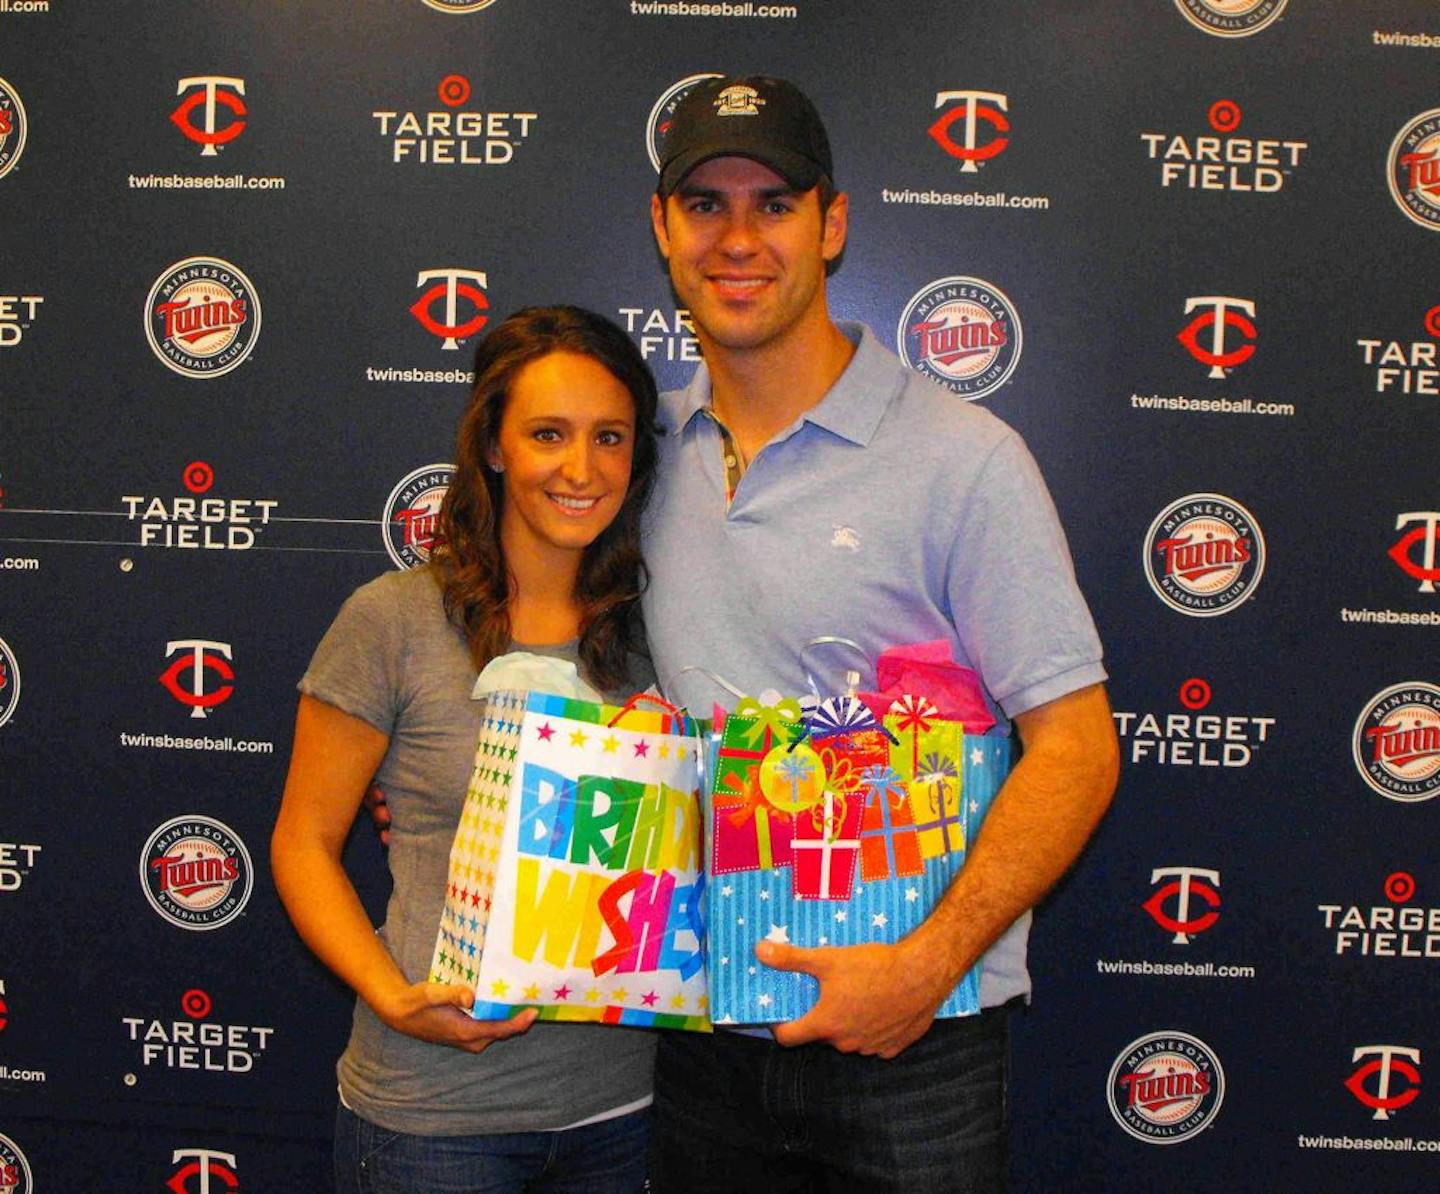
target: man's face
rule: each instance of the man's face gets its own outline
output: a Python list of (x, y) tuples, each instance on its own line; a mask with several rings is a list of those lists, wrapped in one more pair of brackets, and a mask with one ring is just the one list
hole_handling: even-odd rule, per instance
[(752, 159), (731, 156), (712, 159), (693, 170), (662, 205), (657, 195), (652, 201), (652, 220), (658, 245), (668, 261), (673, 286), (703, 336), (721, 348), (744, 352), (776, 344), (797, 328), (820, 327), (827, 318), (824, 294), (825, 265), (844, 247), (847, 211), (846, 196), (838, 195), (822, 216), (817, 187), (803, 193), (792, 190), (779, 174)]

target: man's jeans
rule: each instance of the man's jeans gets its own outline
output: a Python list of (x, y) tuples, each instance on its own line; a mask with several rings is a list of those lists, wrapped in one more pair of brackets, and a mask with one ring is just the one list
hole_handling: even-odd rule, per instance
[(893, 1061), (840, 1052), (819, 1043), (787, 1050), (765, 1039), (718, 1030), (712, 1038), (686, 1033), (664, 1033), (659, 1046), (652, 1125), (651, 1178), (654, 1194), (716, 1194), (723, 1191), (888, 1191), (990, 1194), (1006, 1188), (1009, 1008), (996, 1008), (972, 1017), (936, 1021), (928, 1033)]
[(519, 1194), (522, 1190), (554, 1194), (638, 1194), (644, 1187), (649, 1109), (564, 1131), (450, 1137), (409, 1135), (379, 1128), (342, 1107), (338, 1108), (335, 1141), (336, 1190), (343, 1194)]

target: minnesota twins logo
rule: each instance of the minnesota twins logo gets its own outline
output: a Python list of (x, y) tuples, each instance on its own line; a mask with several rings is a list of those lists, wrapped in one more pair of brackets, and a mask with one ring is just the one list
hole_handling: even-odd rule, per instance
[(1191, 617), (1211, 617), (1231, 612), (1253, 594), (1265, 569), (1265, 541), (1252, 515), (1235, 500), (1215, 493), (1191, 494), (1170, 504), (1153, 520), (1145, 539), (1144, 565), (1151, 588), (1167, 605)]
[(0, 726), (4, 725), (14, 713), (17, 706), (20, 693), (20, 673), (17, 660), (12, 650), (4, 640), (0, 638)]
[(16, 1143), (7, 1136), (0, 1134), (0, 1191), (4, 1194), (32, 1194), (34, 1188), (32, 1175), (27, 1158)]
[(196, 256), (174, 263), (159, 276), (146, 298), (145, 333), (153, 351), (170, 369), (187, 377), (206, 378), (219, 376), (238, 367), (249, 355), (257, 341), (261, 323), (260, 304), (252, 282), (236, 266), (217, 257)]
[[(1256, 327), (1252, 321), (1256, 310), (1254, 301), (1226, 296), (1197, 296), (1186, 299), (1184, 311), (1187, 315), (1199, 309), (1199, 313), (1176, 337), (1197, 361), (1209, 367), (1208, 376), (1213, 379), (1224, 379), (1229, 371), (1248, 360), (1255, 352)], [(1232, 347), (1227, 347), (1227, 328), (1239, 333), (1239, 342)]]
[[(180, 78), (177, 85), (177, 96), (192, 91), (170, 114), (170, 119), (188, 139), (201, 145), (201, 157), (218, 156), (218, 146), (226, 144), (238, 137), (246, 127), (245, 117), (248, 113), (244, 103), (245, 83), (241, 78), (213, 75)], [(217, 111), (223, 107), (231, 116), (221, 127), (217, 128)], [(194, 118), (196, 108), (202, 109), (198, 127)]]
[[(458, 350), (459, 342), (477, 333), (488, 321), (487, 311), (490, 304), (484, 290), (488, 283), (485, 272), (449, 268), (419, 271), (416, 286), (433, 283), (409, 308), (410, 312), (427, 331), (443, 340), (442, 349)], [(460, 322), (459, 301), (462, 297), (471, 305), (472, 313), (464, 322)], [(443, 299), (443, 310), (438, 319), (432, 312), (434, 305)]]
[(170, 819), (153, 832), (141, 852), (139, 868), (140, 883), (149, 903), (159, 915), (182, 928), (194, 931), (215, 930), (240, 914), (249, 899), (255, 878), (247, 846), (228, 826), (208, 816), (188, 815)]
[(1175, 0), (1177, 7), (1192, 24), (1209, 34), (1222, 37), (1245, 37), (1264, 29), (1281, 15), (1289, 0)]
[[(1192, 936), (1210, 929), (1219, 919), (1220, 896), (1216, 889), (1220, 886), (1220, 872), (1195, 867), (1177, 866), (1156, 868), (1152, 871), (1151, 884), (1157, 884), (1163, 879), (1171, 880), (1157, 889), (1142, 906), (1160, 927), (1173, 934), (1173, 944), (1189, 944)], [(1201, 903), (1208, 909), (1197, 914), (1194, 907)], [(1173, 916), (1166, 910), (1173, 900), (1174, 912)]]
[(916, 292), (905, 306), (897, 328), (897, 351), (906, 364), (970, 401), (986, 397), (1008, 381), (1020, 359), (1022, 335), (1018, 314), (1012, 301), (995, 285), (974, 277), (956, 276), (939, 279)]
[[(979, 164), (997, 156), (1008, 146), (1009, 137), (993, 136), (983, 144), (979, 142), (979, 123), (985, 123), (995, 133), (1007, 133), (1011, 129), (1006, 114), (1008, 100), (1005, 94), (974, 90), (955, 90), (936, 93), (935, 108), (954, 103), (928, 128), (928, 133), (947, 154), (961, 160), (961, 173), (977, 173)], [(952, 131), (957, 122), (960, 128)]]
[(1356, 767), (1369, 786), (1381, 795), (1400, 802), (1419, 803), (1440, 794), (1440, 686), (1418, 681), (1393, 686), (1374, 696), (1358, 717), (1352, 733), (1352, 754)]
[(0, 77), (0, 179), (10, 172), (18, 163), (26, 142), (28, 123), (25, 109), (18, 93), (9, 83)]
[(398, 483), (387, 499), (382, 527), (387, 551), (398, 568), (412, 568), (428, 562), (435, 541), (440, 507), (455, 470), (454, 464), (431, 464), (415, 470)]
[(1415, 223), (1432, 231), (1440, 231), (1440, 107), (1418, 115), (1400, 130), (1391, 145), (1387, 161), (1387, 174), (1390, 193), (1401, 210)]
[[(230, 644), (207, 640), (192, 639), (171, 641), (166, 643), (166, 657), (182, 652), (160, 676), (159, 681), (176, 700), (191, 708), (191, 718), (205, 718), (217, 706), (230, 698), (234, 690), (234, 672), (228, 661), (233, 658)], [(206, 690), (207, 672), (214, 672), (221, 682)], [(189, 672), (190, 684), (182, 687), (181, 680)]]
[[(1440, 512), (1434, 511), (1399, 513), (1396, 522), (1396, 531), (1417, 523), (1391, 547), (1387, 553), (1397, 566), (1408, 575), (1419, 581), (1419, 592), (1424, 593), (1435, 593), (1435, 581), (1440, 580), (1440, 568), (1437, 568), (1436, 545), (1440, 538)], [(1419, 558), (1415, 554), (1418, 548)]]
[(481, 10), (496, 2), (496, 0), (422, 0), (427, 6), (438, 11), (450, 14), (464, 14)]
[(1214, 1051), (1200, 1039), (1185, 1033), (1169, 1031), (1145, 1035), (1130, 1043), (1117, 1057), (1108, 1075), (1107, 1094), (1111, 1114), (1127, 1133), (1145, 1143), (1161, 1145), (1179, 1144), (1213, 1124), (1223, 1102), (1225, 1085), (1223, 1069)]
[[(1374, 1111), (1373, 1120), (1388, 1120), (1393, 1112), (1410, 1104), (1420, 1095), (1420, 1049), (1396, 1045), (1376, 1044), (1355, 1047), (1352, 1058), (1352, 1064), (1368, 1059), (1353, 1072), (1344, 1085), (1357, 1100)], [(1367, 1083), (1373, 1076), (1375, 1080), (1373, 1091)]]
[(661, 167), (661, 148), (671, 126), (675, 110), (688, 93), (699, 84), (709, 79), (723, 77), (717, 74), (703, 72), (688, 76), (671, 85), (657, 100), (650, 111), (646, 126), (646, 138), (647, 152), (652, 165), (658, 174)]

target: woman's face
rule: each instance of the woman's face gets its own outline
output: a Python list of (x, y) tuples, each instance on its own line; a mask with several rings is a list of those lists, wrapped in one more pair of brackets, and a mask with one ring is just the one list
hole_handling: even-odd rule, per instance
[(513, 380), (490, 464), (503, 470), (504, 502), (500, 520), (501, 541), (508, 555), (558, 550), (579, 552), (593, 542), (618, 514), (628, 490), (635, 436), (635, 409), (629, 390), (601, 363), (588, 355), (557, 350), (524, 366)]

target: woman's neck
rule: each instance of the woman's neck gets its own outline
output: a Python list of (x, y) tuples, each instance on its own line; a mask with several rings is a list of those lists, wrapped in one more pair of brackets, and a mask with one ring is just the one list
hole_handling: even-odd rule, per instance
[(540, 645), (568, 642), (579, 635), (582, 605), (575, 595), (582, 553), (566, 549), (551, 549), (532, 543), (523, 545), (505, 544), (505, 559), (513, 584), (508, 610), (512, 641)]

